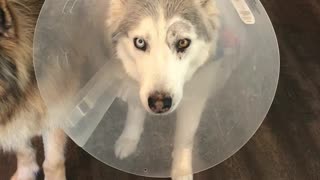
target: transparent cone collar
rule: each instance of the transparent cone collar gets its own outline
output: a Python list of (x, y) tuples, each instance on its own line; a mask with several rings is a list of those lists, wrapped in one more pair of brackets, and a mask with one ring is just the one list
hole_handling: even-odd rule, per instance
[(275, 94), (279, 73), (279, 54), (276, 38), (270, 21), (263, 7), (259, 1), (255, 1), (255, 7), (245, 4), (241, 1), (227, 0), (217, 0), (217, 6), (221, 13), (221, 25), (216, 52), (204, 65), (200, 67), (185, 85), (182, 100), (175, 111), (167, 115), (153, 115), (144, 110), (139, 94), (140, 90), (139, 84), (125, 73), (123, 65), (119, 60), (111, 58), (112, 51), (111, 44), (107, 44), (105, 38), (105, 24), (109, 1), (94, 0), (90, 1), (47, 0), (41, 12), (35, 34), (34, 49), (34, 64), (39, 88), (42, 96), (48, 108), (48, 114), (68, 124), (65, 130), (72, 140), (93, 156), (102, 162), (117, 169), (140, 176), (157, 177), (182, 176), (203, 171), (220, 163), (238, 151), (253, 135), (260, 126), (270, 107)]

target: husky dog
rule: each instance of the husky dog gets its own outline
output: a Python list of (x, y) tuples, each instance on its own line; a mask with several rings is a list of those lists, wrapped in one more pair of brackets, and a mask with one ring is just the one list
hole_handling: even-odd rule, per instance
[(36, 179), (36, 174), (39, 168), (36, 162), (36, 154), (31, 145), (31, 138), (38, 135), (43, 135), (45, 150), (44, 172), (47, 180), (61, 180), (65, 179), (64, 155), (64, 147), (66, 140), (64, 132), (58, 128), (55, 128), (54, 116), (51, 118), (48, 117), (46, 106), (41, 98), (36, 82), (32, 58), (33, 34), (37, 19), (44, 0), (0, 0), (0, 100), (0, 148), (6, 151), (14, 151), (17, 155), (17, 169), (11, 180), (32, 180)]
[[(125, 127), (115, 146), (115, 153), (118, 158), (122, 159), (127, 157), (134, 152), (138, 143), (143, 130), (144, 119), (147, 112), (156, 115), (164, 115), (177, 110), (177, 119), (172, 168), (172, 179), (179, 180), (193, 180), (192, 169), (192, 153), (194, 138), (203, 111), (206, 105), (206, 101), (210, 95), (228, 79), (231, 71), (221, 73), (222, 61), (214, 61), (210, 60), (215, 55), (220, 25), (218, 9), (215, 0), (111, 0), (106, 22), (108, 37), (112, 39), (114, 51), (116, 58), (121, 60), (124, 68), (129, 77), (138, 82), (140, 89), (138, 93), (142, 106), (136, 106), (128, 100), (128, 112)], [(218, 81), (217, 74), (223, 74)]]

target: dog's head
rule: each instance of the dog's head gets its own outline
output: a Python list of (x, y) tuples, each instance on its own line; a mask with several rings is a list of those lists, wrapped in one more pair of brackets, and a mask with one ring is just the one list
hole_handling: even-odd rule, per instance
[(196, 70), (204, 64), (215, 48), (219, 24), (218, 19), (218, 12), (214, 0), (115, 0), (111, 0), (107, 21), (106, 22), (108, 31), (112, 37), (116, 55), (122, 62), (126, 72), (140, 84), (140, 99), (146, 110), (155, 114), (160, 114), (169, 113), (175, 110), (183, 96), (183, 89), (185, 82), (191, 79)]

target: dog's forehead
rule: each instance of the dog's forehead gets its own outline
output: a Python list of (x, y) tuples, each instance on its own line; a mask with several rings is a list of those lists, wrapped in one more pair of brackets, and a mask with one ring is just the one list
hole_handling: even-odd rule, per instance
[(182, 20), (179, 24), (180, 26), (184, 23), (181, 22), (186, 22), (195, 28), (197, 34), (199, 38), (209, 39), (210, 37), (206, 26), (203, 19), (200, 11), (197, 7), (194, 0), (151, 0), (153, 1), (147, 0), (134, 0), (132, 1), (128, 1), (127, 8), (127, 12), (125, 17), (123, 21), (118, 29), (119, 32), (114, 32), (117, 34), (121, 33), (126, 33), (133, 29), (137, 27), (141, 21), (147, 17), (151, 17), (154, 21), (158, 21), (160, 18), (164, 18), (168, 22), (173, 19), (177, 17)]

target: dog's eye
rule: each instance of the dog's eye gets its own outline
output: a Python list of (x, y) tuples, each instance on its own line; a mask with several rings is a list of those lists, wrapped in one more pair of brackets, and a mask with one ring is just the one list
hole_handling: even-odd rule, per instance
[(138, 38), (134, 38), (134, 44), (137, 49), (144, 51), (146, 51), (147, 47), (147, 44), (144, 39)]
[(183, 52), (190, 46), (191, 42), (191, 40), (189, 39), (182, 39), (178, 41), (176, 45), (177, 51), (179, 52)]

